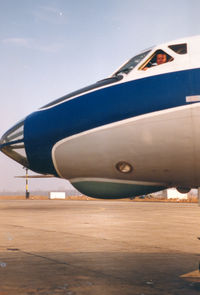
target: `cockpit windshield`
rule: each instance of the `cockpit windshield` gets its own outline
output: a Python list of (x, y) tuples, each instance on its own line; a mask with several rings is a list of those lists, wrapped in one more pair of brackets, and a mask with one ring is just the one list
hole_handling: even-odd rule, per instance
[(113, 77), (114, 76), (125, 73), (126, 74), (127, 74), (141, 62), (144, 58), (151, 50), (148, 50), (140, 54), (135, 56), (132, 58), (124, 65), (115, 73), (114, 73)]

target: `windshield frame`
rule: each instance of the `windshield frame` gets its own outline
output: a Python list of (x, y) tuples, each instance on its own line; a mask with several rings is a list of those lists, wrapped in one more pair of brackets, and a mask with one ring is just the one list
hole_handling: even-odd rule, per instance
[(117, 70), (112, 76), (112, 77), (117, 76), (121, 74), (128, 74), (140, 64), (144, 59), (152, 50), (152, 48), (147, 50), (146, 50), (136, 55), (130, 59)]

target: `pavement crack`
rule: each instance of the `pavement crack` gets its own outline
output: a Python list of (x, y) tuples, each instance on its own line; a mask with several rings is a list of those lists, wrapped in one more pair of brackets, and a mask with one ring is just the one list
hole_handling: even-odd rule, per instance
[(41, 258), (52, 262), (57, 264), (61, 264), (69, 266), (72, 266), (68, 263), (59, 261), (45, 256), (29, 252), (21, 250), (18, 250), (21, 252), (27, 255), (28, 255)]

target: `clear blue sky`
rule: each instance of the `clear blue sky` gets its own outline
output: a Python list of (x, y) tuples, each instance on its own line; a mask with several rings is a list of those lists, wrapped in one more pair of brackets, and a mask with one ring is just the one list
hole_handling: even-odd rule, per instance
[[(176, 0), (172, 1), (144, 0), (31, 0), (0, 0), (0, 54), (1, 58), (0, 77), (0, 99), (1, 103), (0, 114), (1, 121), (0, 128), (0, 135), (19, 120), (46, 103), (71, 91), (87, 85), (108, 76), (121, 64), (141, 50), (153, 45), (183, 37), (200, 34), (200, 23), (199, 18), (200, 0)], [(15, 180), (13, 175), (19, 175), (24, 173), (21, 166), (0, 153), (0, 191), (24, 189), (24, 180)], [(68, 184), (63, 180), (51, 180), (31, 180), (31, 189), (59, 189), (66, 188)]]

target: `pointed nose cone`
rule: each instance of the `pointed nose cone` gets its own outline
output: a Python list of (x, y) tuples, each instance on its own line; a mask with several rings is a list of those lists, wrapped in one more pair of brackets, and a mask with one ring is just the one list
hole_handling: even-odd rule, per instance
[(11, 128), (4, 134), (0, 140), (0, 150), (9, 157), (24, 166), (27, 167), (29, 166), (25, 150), (24, 141), (24, 120), (18, 123)]

